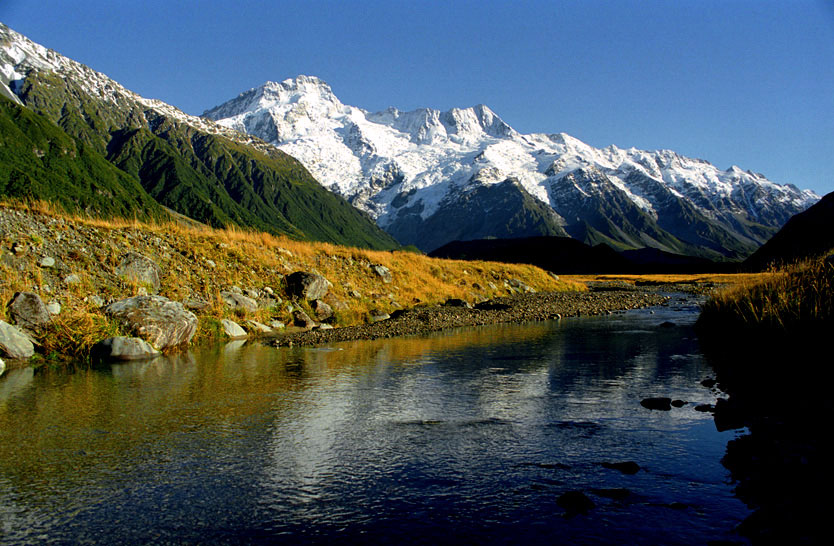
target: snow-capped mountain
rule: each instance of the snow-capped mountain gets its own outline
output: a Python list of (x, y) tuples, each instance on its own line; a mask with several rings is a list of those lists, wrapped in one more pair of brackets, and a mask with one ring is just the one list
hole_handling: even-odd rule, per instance
[(567, 233), (589, 243), (605, 242), (619, 248), (650, 246), (674, 252), (731, 257), (745, 256), (766, 240), (793, 215), (820, 199), (813, 192), (771, 182), (762, 175), (734, 167), (722, 171), (706, 161), (684, 157), (670, 150), (650, 151), (612, 147), (597, 149), (566, 134), (520, 134), (484, 105), (442, 112), (425, 108), (405, 113), (394, 108), (374, 113), (341, 103), (326, 83), (315, 77), (301, 76), (278, 83), (268, 82), (204, 113), (205, 117), (231, 129), (255, 135), (296, 157), (324, 184), (373, 216), (380, 226), (403, 242), (430, 250), (451, 240)]

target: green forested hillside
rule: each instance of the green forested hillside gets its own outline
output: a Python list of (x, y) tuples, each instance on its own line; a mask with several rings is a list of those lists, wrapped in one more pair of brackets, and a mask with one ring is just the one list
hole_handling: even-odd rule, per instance
[[(219, 135), (205, 133), (132, 100), (100, 100), (92, 97), (72, 81), (50, 73), (34, 72), (28, 75), (18, 93), (26, 108), (21, 108), (4, 99), (2, 138), (13, 143), (1, 151), (0, 194), (59, 202), (70, 210), (83, 209), (99, 215), (156, 217), (163, 213), (159, 204), (214, 227), (234, 225), (298, 238), (379, 249), (397, 248), (398, 244), (365, 214), (319, 184), (298, 161), (278, 150), (262, 146), (257, 149)], [(48, 153), (41, 159), (31, 149), (43, 150)]]
[(15, 104), (4, 97), (0, 97), (0, 195), (21, 199), (40, 199), (56, 203), (71, 212), (85, 212), (98, 216), (137, 217), (143, 219), (157, 219), (165, 216), (164, 210), (142, 187), (138, 181), (109, 162), (93, 148), (68, 136), (63, 130), (42, 116)]

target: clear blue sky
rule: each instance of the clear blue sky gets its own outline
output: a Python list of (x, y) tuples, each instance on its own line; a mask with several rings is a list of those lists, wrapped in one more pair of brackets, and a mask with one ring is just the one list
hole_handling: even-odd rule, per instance
[(831, 0), (547, 1), (369, 1), (51, 0), (0, 0), (0, 21), (40, 43), (108, 75), (145, 97), (161, 99), (195, 115), (265, 81), (307, 74), (325, 79), (344, 103), (375, 111), (391, 106), (406, 110), (423, 107), (446, 109), (485, 103), (520, 132), (565, 132), (595, 146), (666, 148), (710, 161), (722, 169), (734, 164), (823, 194), (834, 190), (834, 4)]

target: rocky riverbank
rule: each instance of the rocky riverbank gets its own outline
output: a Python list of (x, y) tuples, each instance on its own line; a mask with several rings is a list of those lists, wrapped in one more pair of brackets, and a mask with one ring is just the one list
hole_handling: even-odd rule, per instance
[(0, 205), (0, 357), (13, 366), (95, 357), (112, 358), (148, 358), (198, 340), (246, 338), (274, 334), (293, 328), (323, 330), (369, 324), (416, 305), (437, 305), (452, 297), (470, 305), (505, 296), (549, 292), (587, 290), (583, 284), (567, 282), (534, 266), (435, 259), (405, 251), (384, 252), (279, 238), (260, 233), (213, 229), (206, 226), (175, 222), (153, 226), (132, 221), (72, 217), (50, 210), (48, 206)]
[(334, 342), (383, 338), (422, 334), (450, 328), (491, 324), (560, 319), (564, 317), (608, 314), (617, 311), (660, 305), (668, 301), (669, 297), (661, 294), (626, 288), (585, 292), (535, 293), (496, 298), (473, 305), (461, 300), (449, 300), (444, 305), (432, 306), (424, 305), (379, 316), (375, 323), (335, 329), (320, 329), (281, 333), (267, 342), (275, 346), (304, 345), (316, 345)]

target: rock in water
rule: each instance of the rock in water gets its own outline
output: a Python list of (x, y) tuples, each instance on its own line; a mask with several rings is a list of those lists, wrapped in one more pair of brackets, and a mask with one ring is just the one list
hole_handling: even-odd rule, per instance
[(315, 300), (324, 298), (330, 288), (330, 283), (327, 279), (320, 275), (301, 271), (297, 271), (289, 275), (285, 278), (287, 289), (287, 294), (293, 298), (311, 300)]
[(180, 303), (171, 301), (161, 296), (147, 295), (132, 297), (112, 303), (103, 309), (106, 314), (121, 323), (133, 334), (144, 339), (160, 350), (188, 343), (196, 332), (197, 318), (194, 314), (186, 310)]
[(228, 319), (223, 319), (220, 321), (224, 332), (230, 339), (243, 339), (248, 337), (246, 332), (240, 325), (233, 321)]
[(646, 408), (652, 410), (667, 411), (671, 411), (671, 398), (665, 397), (653, 397), (644, 399), (639, 403)]
[(160, 355), (160, 351), (156, 349), (147, 342), (139, 338), (120, 336), (106, 339), (100, 342), (93, 347), (92, 354), (94, 359), (102, 360), (106, 359), (123, 360), (141, 360), (153, 358)]
[(135, 282), (147, 286), (154, 292), (158, 291), (160, 286), (159, 273), (159, 266), (149, 258), (141, 254), (134, 252), (127, 252), (122, 258), (115, 272), (117, 276), (128, 282)]
[(636, 462), (630, 461), (623, 462), (604, 462), (599, 464), (605, 468), (616, 470), (621, 472), (625, 474), (635, 474), (640, 471), (640, 466)]
[(9, 358), (16, 359), (26, 359), (30, 357), (34, 354), (34, 346), (31, 340), (19, 330), (15, 327), (3, 321), (0, 321), (0, 352)]
[(13, 297), (8, 309), (10, 315), (19, 327), (35, 331), (40, 329), (50, 322), (51, 316), (47, 307), (37, 294), (30, 292), (18, 292)]
[(566, 511), (568, 515), (585, 514), (596, 506), (591, 499), (586, 496), (582, 491), (569, 491), (557, 497), (557, 504)]

